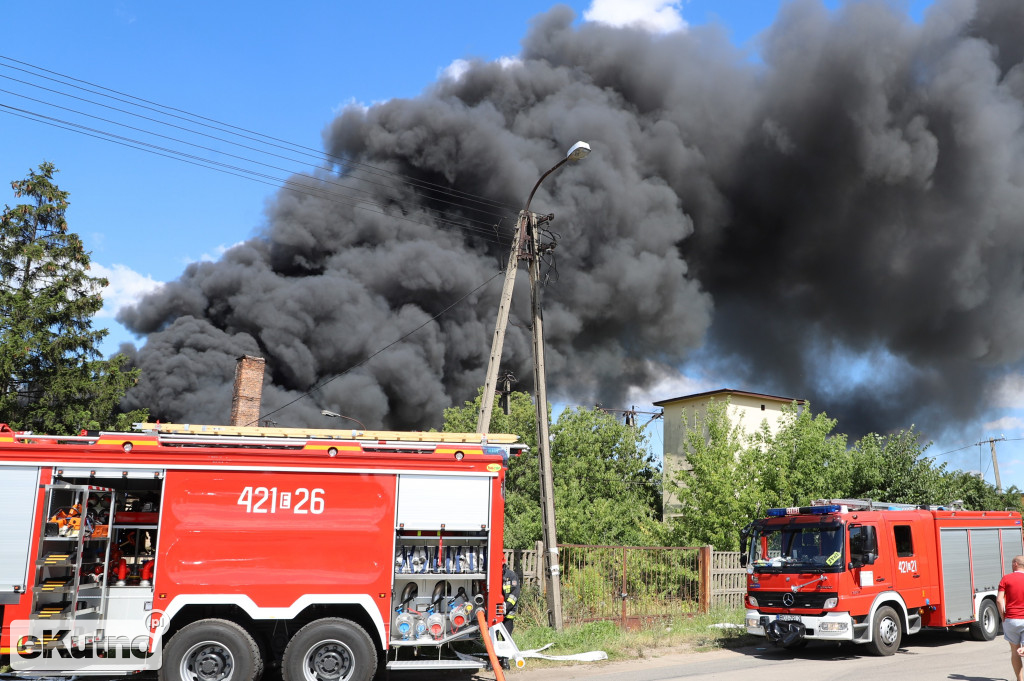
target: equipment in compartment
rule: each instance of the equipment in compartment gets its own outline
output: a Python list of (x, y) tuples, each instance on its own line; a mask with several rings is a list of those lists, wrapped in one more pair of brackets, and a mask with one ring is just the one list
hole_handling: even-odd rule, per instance
[[(453, 597), (451, 584), (444, 579), (435, 584), (429, 597), (420, 596), (417, 582), (407, 582), (402, 589), (393, 621), (393, 638), (404, 641), (423, 641), (427, 643), (439, 642), (446, 637), (457, 634), (472, 621), (472, 616), (475, 606), (470, 599), (464, 586), (458, 586)], [(482, 597), (478, 603), (482, 604)]]
[(110, 540), (110, 558), (106, 561), (87, 553), (84, 557), (81, 582), (107, 588), (145, 586), (152, 586), (156, 554), (158, 521), (163, 479), (149, 475), (142, 477), (131, 474), (117, 478), (90, 476), (86, 478), (72, 474), (62, 478), (64, 484), (83, 485), (100, 484), (113, 491), (113, 497), (92, 495), (88, 498), (86, 514), (81, 513), (81, 503), (58, 508), (46, 519), (46, 535), (74, 537), (80, 532), (87, 538)]
[(458, 545), (408, 544), (402, 543), (397, 546), (395, 560), (395, 573), (401, 575), (454, 574), (482, 574), (486, 572), (486, 548), (478, 543), (474, 545)]
[(477, 585), (486, 580), (488, 540), (487, 531), (446, 533), (442, 524), (441, 531), (412, 530), (400, 528), (396, 536), (394, 564), (394, 592), (396, 596), (391, 639), (410, 645), (438, 645), (472, 629), (475, 608), (484, 605), (484, 597)]

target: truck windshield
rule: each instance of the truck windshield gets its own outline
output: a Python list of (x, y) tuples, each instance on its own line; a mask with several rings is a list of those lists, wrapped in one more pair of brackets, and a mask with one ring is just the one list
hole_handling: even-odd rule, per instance
[(840, 523), (816, 523), (810, 524), (756, 523), (752, 529), (747, 556), (749, 565), (756, 571), (807, 572), (824, 572), (841, 571), (844, 565), (843, 554), (844, 535)]

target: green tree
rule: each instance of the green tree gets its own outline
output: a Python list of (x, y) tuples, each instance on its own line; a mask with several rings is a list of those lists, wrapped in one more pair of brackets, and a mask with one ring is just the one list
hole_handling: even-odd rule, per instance
[(929, 504), (945, 503), (951, 500), (950, 479), (945, 469), (945, 464), (935, 466), (933, 460), (923, 455), (928, 445), (921, 442), (919, 434), (912, 428), (884, 436), (872, 433), (863, 437), (855, 443), (851, 450), (853, 464), (847, 496), (858, 498), (867, 498), (896, 503)]
[(1019, 490), (1013, 486), (1000, 495), (994, 486), (973, 473), (948, 469), (946, 463), (938, 464), (935, 459), (924, 455), (931, 443), (923, 443), (918, 433), (912, 428), (885, 436), (870, 434), (857, 441), (851, 451), (853, 466), (848, 497), (868, 498), (897, 503), (928, 504), (947, 504), (954, 501), (962, 501), (965, 508), (972, 510), (1023, 510)]
[(693, 414), (693, 426), (685, 429), (685, 442), (688, 466), (669, 483), (681, 502), (681, 514), (671, 530), (674, 544), (710, 544), (721, 550), (734, 550), (738, 547), (739, 529), (752, 519), (763, 516), (768, 507), (804, 506), (819, 498), (865, 498), (895, 503), (942, 504), (960, 500), (971, 510), (1021, 510), (1020, 491), (1013, 487), (1000, 495), (993, 486), (972, 473), (949, 471), (924, 454), (928, 446), (913, 428), (886, 435), (868, 434), (848, 449), (846, 435), (834, 432), (837, 422), (823, 413), (815, 415), (808, 404), (788, 406), (774, 432), (765, 422), (750, 436), (728, 417), (728, 402), (711, 402), (704, 415)]
[(691, 414), (693, 425), (685, 428), (687, 468), (677, 473), (672, 484), (681, 505), (681, 513), (673, 525), (673, 542), (692, 545), (709, 544), (720, 550), (736, 550), (739, 545), (739, 533), (742, 527), (771, 507), (805, 505), (817, 498), (836, 496), (847, 486), (850, 473), (850, 460), (846, 448), (846, 435), (832, 434), (837, 422), (823, 413), (814, 415), (809, 405), (788, 405), (774, 430), (764, 421), (749, 435), (740, 424), (730, 420), (727, 401), (712, 401), (703, 414)]
[(846, 448), (847, 438), (845, 434), (833, 433), (838, 422), (823, 412), (815, 415), (809, 402), (799, 405), (795, 403), (783, 407), (783, 413), (773, 434), (765, 421), (750, 439), (750, 446), (743, 456), (744, 470), (750, 471), (754, 477), (750, 484), (762, 490), (761, 502), (767, 507), (781, 507), (805, 505), (816, 499), (840, 496), (848, 486), (851, 468), (850, 457)]
[(121, 355), (108, 362), (100, 360), (97, 346), (108, 331), (92, 329), (92, 318), (102, 307), (101, 289), (108, 283), (104, 279), (88, 276), (90, 258), (77, 234), (69, 231), (66, 219), (69, 193), (59, 189), (52, 179), (57, 169), (46, 161), (24, 179), (11, 183), (16, 198), (26, 197), (29, 202), (5, 207), (0, 219), (0, 419), (14, 428), (65, 435), (79, 430), (117, 427), (131, 420), (145, 420), (147, 413), (118, 414), (115, 408), (127, 389), (137, 381), (138, 370), (125, 370), (127, 358)]
[(748, 444), (742, 426), (731, 421), (728, 414), (729, 401), (711, 401), (702, 413), (691, 412), (692, 423), (687, 419), (684, 434), (687, 465), (668, 484), (680, 503), (680, 514), (673, 524), (673, 542), (688, 545), (711, 545), (720, 550), (738, 550), (739, 532), (756, 514), (759, 499), (756, 476), (746, 469), (745, 450)]
[(663, 542), (664, 530), (660, 522), (661, 488), (661, 473), (647, 448), (648, 439), (642, 430), (623, 424), (610, 414), (600, 410), (576, 407), (565, 409), (551, 429), (556, 512), (556, 529), (559, 541), (565, 543), (631, 545), (658, 545)]
[[(642, 431), (624, 425), (600, 410), (566, 409), (551, 427), (552, 442), (551, 449), (556, 511), (556, 532), (560, 543), (659, 544), (662, 539), (662, 529), (658, 519), (660, 503), (660, 474), (646, 448), (646, 439)], [(515, 391), (510, 398), (510, 415), (494, 410), (489, 431), (516, 434), (530, 448), (510, 460), (506, 476), (505, 515), (505, 545), (509, 548), (532, 548), (542, 535), (535, 411), (531, 395)], [(471, 432), (475, 430), (480, 401), (479, 396), (471, 402), (444, 410), (444, 430), (448, 432)]]

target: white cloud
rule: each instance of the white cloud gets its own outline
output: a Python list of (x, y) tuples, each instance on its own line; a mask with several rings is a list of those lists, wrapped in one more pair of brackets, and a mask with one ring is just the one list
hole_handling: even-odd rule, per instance
[(215, 247), (213, 253), (203, 253), (198, 258), (184, 257), (184, 264), (187, 265), (196, 262), (214, 262), (218, 260), (230, 249), (243, 244), (247, 242), (244, 241), (239, 241), (229, 245), (224, 245), (222, 244)]
[(337, 105), (332, 108), (332, 115), (337, 116), (349, 109), (354, 109), (365, 114), (369, 110), (369, 106), (356, 100), (354, 97), (350, 97), (349, 99)]
[[(438, 77), (455, 81), (459, 81), (472, 65), (471, 60), (461, 59), (457, 59), (439, 72)], [(504, 56), (498, 58), (494, 62), (504, 69), (508, 69), (520, 66), (522, 64), (522, 60), (516, 57), (508, 57)]]
[(153, 279), (148, 275), (143, 275), (123, 265), (116, 264), (108, 267), (93, 262), (90, 266), (90, 275), (108, 279), (108, 286), (103, 289), (102, 294), (104, 302), (103, 308), (97, 313), (96, 318), (113, 318), (120, 308), (137, 303), (143, 296), (160, 288), (164, 284)]
[(653, 402), (708, 391), (720, 386), (712, 386), (703, 379), (682, 374), (653, 362), (649, 362), (653, 374), (662, 373), (663, 377), (652, 385), (644, 388), (632, 387), (628, 390), (626, 396), (629, 404), (644, 410), (652, 408)]
[(1012, 416), (1006, 416), (999, 419), (985, 423), (982, 427), (983, 431), (990, 432), (1020, 431), (1024, 430), (1024, 419)]
[(584, 20), (620, 27), (635, 27), (654, 33), (667, 33), (686, 29), (688, 25), (682, 16), (679, 0), (594, 0), (584, 14)]
[(467, 72), (470, 66), (470, 61), (463, 59), (457, 59), (442, 70), (441, 75), (444, 78), (456, 81), (460, 80), (463, 75)]
[(996, 407), (1015, 408), (1024, 408), (1024, 375), (1020, 374), (1008, 374), (998, 381), (992, 388), (990, 401), (992, 406)]

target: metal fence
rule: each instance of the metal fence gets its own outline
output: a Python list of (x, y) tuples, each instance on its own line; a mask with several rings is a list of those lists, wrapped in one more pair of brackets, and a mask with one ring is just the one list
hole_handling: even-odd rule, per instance
[[(631, 628), (662, 618), (692, 615), (707, 612), (713, 607), (741, 607), (745, 590), (745, 571), (739, 567), (739, 552), (714, 552), (711, 547), (634, 547), (560, 544), (561, 589), (564, 621), (568, 623), (602, 620), (615, 620), (625, 627)], [(524, 585), (536, 585), (543, 591), (543, 566), (536, 558), (544, 555), (540, 542), (534, 550), (505, 550), (505, 559), (522, 578)]]
[(693, 547), (635, 547), (560, 545), (561, 589), (564, 621), (570, 623), (600, 620), (618, 620), (625, 627), (634, 627), (654, 619), (690, 615), (708, 610), (703, 593), (701, 573), (710, 551)]

